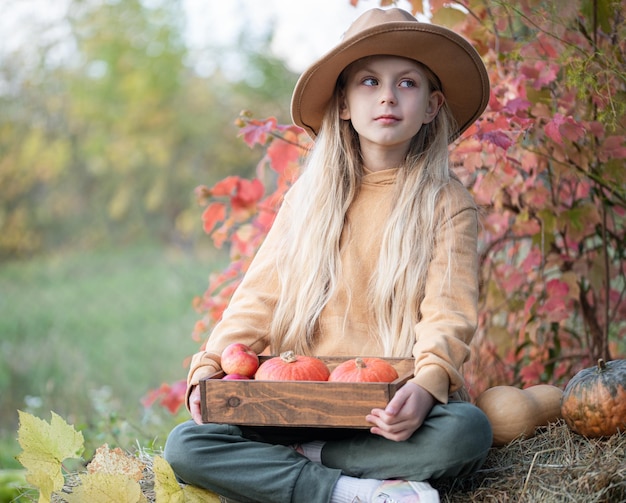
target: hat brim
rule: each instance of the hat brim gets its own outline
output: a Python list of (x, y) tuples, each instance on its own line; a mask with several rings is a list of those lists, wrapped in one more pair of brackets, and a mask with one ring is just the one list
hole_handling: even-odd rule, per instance
[(458, 126), (458, 130), (451, 140), (461, 134), (482, 114), (489, 100), (489, 78), (483, 62), (474, 48), (464, 38), (448, 29), (433, 24), (414, 22), (387, 22), (362, 31), (341, 43), (311, 66), (301, 75), (295, 87), (291, 104), (292, 118), (295, 124), (303, 128), (313, 139), (317, 136), (326, 109), (333, 94), (337, 79), (343, 70), (351, 63), (364, 57), (378, 55), (390, 55), (409, 58), (424, 64), (439, 78), (445, 98)]

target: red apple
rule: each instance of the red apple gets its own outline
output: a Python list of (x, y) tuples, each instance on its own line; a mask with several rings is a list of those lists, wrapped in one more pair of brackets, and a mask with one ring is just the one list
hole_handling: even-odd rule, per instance
[(221, 364), (222, 368), (226, 374), (237, 374), (248, 377), (253, 377), (259, 366), (259, 360), (258, 356), (253, 350), (243, 343), (232, 343), (223, 350), (221, 357)]
[(224, 380), (250, 380), (250, 377), (244, 375), (238, 374), (227, 374), (221, 379)]

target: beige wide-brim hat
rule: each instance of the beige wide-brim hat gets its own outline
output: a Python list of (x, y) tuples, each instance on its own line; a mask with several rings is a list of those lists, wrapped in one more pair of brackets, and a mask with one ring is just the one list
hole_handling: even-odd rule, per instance
[(331, 99), (339, 75), (349, 64), (363, 57), (378, 55), (391, 55), (413, 59), (427, 66), (439, 79), (448, 105), (458, 125), (458, 129), (452, 140), (466, 130), (483, 112), (489, 102), (489, 78), (484, 64), (479, 55), (468, 41), (449, 29), (436, 25), (418, 22), (411, 14), (401, 9), (371, 9), (356, 19), (346, 32), (341, 42), (302, 73), (295, 87), (291, 104), (292, 118), (295, 124), (301, 127), (313, 138), (317, 136), (326, 109)]

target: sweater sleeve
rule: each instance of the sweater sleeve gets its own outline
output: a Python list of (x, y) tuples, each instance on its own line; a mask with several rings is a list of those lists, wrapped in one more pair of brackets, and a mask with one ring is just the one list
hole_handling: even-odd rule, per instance
[(191, 387), (197, 384), (202, 379), (221, 369), (220, 357), (224, 348), (231, 343), (238, 342), (246, 344), (259, 354), (269, 345), (269, 329), (278, 295), (277, 250), (283, 234), (290, 224), (290, 205), (285, 201), (282, 205), (271, 228), (225, 310), (221, 319), (214, 328), (207, 341), (204, 350), (192, 356), (187, 382), (189, 395)]
[[(447, 194), (450, 198), (450, 218), (440, 226), (425, 286), (425, 295), (420, 307), (420, 317), (416, 327), (416, 343), (413, 350), (415, 361), (415, 373), (412, 381), (429, 391), (439, 402), (447, 403), (449, 395), (463, 387), (464, 381), (461, 371), (462, 364), (469, 358), (470, 350), (469, 345), (477, 327), (478, 309), (478, 267), (477, 234), (478, 230), (477, 211), (470, 195), (457, 181), (453, 183), (459, 188)], [(451, 270), (447, 275), (449, 261)], [(450, 248), (448, 241), (452, 240)]]

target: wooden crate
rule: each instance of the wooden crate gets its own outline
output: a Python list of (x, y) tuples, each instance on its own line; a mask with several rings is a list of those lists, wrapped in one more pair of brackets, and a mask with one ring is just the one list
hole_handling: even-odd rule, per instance
[[(224, 373), (220, 372), (200, 381), (202, 417), (204, 422), (257, 426), (331, 427), (352, 428), (368, 428), (372, 426), (364, 420), (373, 408), (384, 408), (396, 391), (409, 379), (413, 376), (414, 359), (388, 358), (387, 360), (395, 367), (399, 375), (398, 379), (390, 383), (347, 383), (316, 381), (267, 381), (245, 380), (222, 380)], [(331, 370), (340, 363), (352, 357), (319, 357)], [(270, 356), (260, 356), (262, 362)]]

